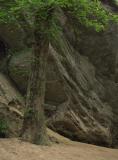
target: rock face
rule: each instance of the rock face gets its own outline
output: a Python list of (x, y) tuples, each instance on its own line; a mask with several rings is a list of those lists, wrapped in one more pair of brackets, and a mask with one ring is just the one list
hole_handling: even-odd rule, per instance
[(22, 118), (23, 116), (21, 111), (23, 110), (23, 98), (22, 100), (21, 96), (16, 89), (15, 90), (13, 86), (10, 82), (7, 77), (6, 77), (2, 74), (0, 74), (0, 137), (4, 138), (5, 137), (15, 137), (19, 135), (22, 124)]
[[(113, 27), (104, 33), (97, 33), (93, 31), (84, 29), (80, 26), (72, 25), (71, 18), (69, 19), (61, 12), (58, 17), (59, 17), (60, 25), (63, 27), (64, 31), (56, 31), (56, 35), (53, 36), (53, 40), (50, 46), (50, 55), (48, 60), (47, 77), (46, 103), (45, 108), (46, 113), (47, 117), (47, 122), (49, 127), (65, 136), (75, 140), (102, 145), (110, 146), (117, 143), (118, 134), (117, 133), (118, 130), (117, 125), (118, 120), (117, 117), (117, 109), (118, 89), (117, 84), (115, 80), (116, 74), (116, 60), (118, 48), (117, 45), (118, 38), (116, 32), (118, 27)], [(31, 51), (29, 50), (22, 53), (18, 54), (12, 58), (9, 64), (9, 74), (23, 94), (26, 92), (28, 76), (30, 66), (31, 58)]]
[[(118, 144), (118, 120), (117, 116), (118, 112), (117, 106), (118, 102), (118, 87), (117, 82), (118, 72), (117, 65), (118, 49), (117, 45), (118, 39), (118, 26), (111, 26), (106, 32), (102, 33), (97, 33), (94, 31), (89, 30), (77, 24), (67, 15), (60, 11), (57, 16), (61, 26), (64, 30), (56, 30), (50, 45), (50, 55), (48, 60), (47, 77), (45, 113), (46, 112), (48, 126), (52, 129), (69, 138), (80, 141), (96, 144), (110, 146)], [(30, 49), (21, 51), (13, 56), (10, 61), (8, 67), (9, 71), (9, 75), (16, 85), (19, 90), (24, 94), (26, 93), (29, 72), (31, 59), (31, 53)]]

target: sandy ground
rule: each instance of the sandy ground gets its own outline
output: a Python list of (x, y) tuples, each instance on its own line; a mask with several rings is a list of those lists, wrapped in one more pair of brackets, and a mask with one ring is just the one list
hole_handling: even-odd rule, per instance
[(32, 144), (26, 143), (16, 139), (1, 139), (0, 142), (0, 160), (118, 160), (118, 149), (110, 149), (87, 144), (80, 143), (64, 144), (54, 145), (47, 147), (41, 146), (37, 146)]

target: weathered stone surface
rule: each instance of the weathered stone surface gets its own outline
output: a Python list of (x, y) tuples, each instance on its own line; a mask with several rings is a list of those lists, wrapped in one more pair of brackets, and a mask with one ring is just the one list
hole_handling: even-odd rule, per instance
[(22, 125), (22, 121), (23, 113), (22, 115), (23, 105), (23, 100), (20, 94), (19, 93), (13, 86), (10, 82), (10, 80), (2, 74), (0, 72), (0, 136), (7, 137), (15, 137), (19, 135), (20, 134), (20, 130)]
[[(21, 91), (22, 93), (26, 93), (28, 78), (30, 70), (31, 57), (31, 50), (27, 50), (29, 51), (23, 51), (23, 52), (18, 54), (12, 58), (9, 64), (9, 74), (12, 79), (16, 84)], [(47, 84), (46, 97), (47, 101), (51, 102), (52, 101), (56, 103), (60, 103), (64, 101), (66, 96), (65, 95), (60, 82), (58, 77), (60, 76), (55, 72), (55, 66), (53, 66), (53, 60), (50, 56), (48, 60), (49, 65), (47, 69)], [(59, 98), (54, 98), (54, 97), (58, 97)], [(55, 91), (56, 88), (56, 93)]]
[[(46, 102), (45, 109), (47, 117), (47, 122), (49, 127), (65, 136), (75, 140), (102, 145), (110, 146), (114, 144), (118, 143), (118, 122), (117, 115), (118, 111), (117, 107), (118, 101), (117, 68), (117, 62), (118, 48), (117, 44), (118, 40), (117, 31), (117, 27), (111, 26), (110, 30), (103, 33), (96, 33), (95, 31), (87, 30), (81, 26), (77, 24), (69, 17), (65, 16), (63, 12), (59, 12), (59, 18), (60, 24), (63, 28), (63, 31), (59, 30), (56, 31), (50, 46), (50, 55), (48, 61), (47, 75), (46, 98)], [(25, 94), (27, 86), (30, 65), (31, 59), (31, 50), (24, 51), (14, 55), (9, 63), (9, 75), (21, 92)]]
[[(56, 51), (52, 48), (50, 48), (53, 58), (55, 58), (55, 62), (54, 63), (54, 59), (49, 64), (47, 76), (47, 87), (46, 98), (46, 102), (51, 106), (49, 107), (45, 106), (46, 113), (48, 117), (48, 123), (49, 127), (58, 132), (74, 140), (78, 140), (90, 143), (105, 145), (112, 145), (112, 136), (111, 132), (113, 115), (112, 109), (107, 102), (103, 103), (97, 93), (98, 92), (102, 93), (101, 98), (105, 97), (105, 89), (103, 85), (96, 79), (95, 74), (95, 67), (92, 65), (87, 57), (79, 55), (79, 53), (77, 53), (70, 58), (70, 50), (69, 49), (68, 61), (62, 62), (60, 58), (62, 59), (62, 55), (58, 60), (57, 58), (58, 56)], [(14, 56), (10, 64), (10, 75), (14, 81), (15, 81), (21, 90), (23, 85), (25, 90), (26, 88), (25, 82), (27, 75), (22, 73), (26, 73), (29, 63), (26, 68), (25, 60), (27, 63), (28, 58), (22, 58), (23, 55), (22, 54), (18, 56), (22, 59), (21, 61), (18, 57), (17, 61)], [(64, 46), (68, 48), (71, 45), (66, 46), (68, 44), (64, 44)], [(64, 56), (68, 53), (67, 52), (63, 52)], [(63, 78), (67, 80), (63, 82)], [(51, 108), (55, 108), (53, 112)], [(16, 74), (14, 71), (16, 68)], [(66, 62), (66, 67), (64, 66)], [(24, 75), (26, 76), (24, 80)], [(26, 55), (30, 55), (29, 53)], [(58, 63), (56, 63), (56, 59)], [(57, 68), (59, 68), (59, 72)], [(66, 40), (63, 41), (66, 42)], [(20, 84), (19, 82), (20, 79)]]
[[(80, 54), (86, 56), (93, 65), (95, 68), (95, 74), (94, 76), (96, 80), (93, 86), (93, 89), (103, 103), (106, 103), (110, 105), (113, 113), (112, 125), (111, 132), (113, 136), (113, 143), (118, 143), (118, 117), (117, 119), (118, 111), (118, 106), (117, 108), (118, 100), (118, 83), (117, 79), (118, 75), (117, 69), (118, 59), (118, 31), (118, 25), (110, 25), (108, 29), (105, 32), (97, 33), (95, 31), (87, 29), (78, 24), (77, 23), (77, 27), (71, 18), (70, 17), (69, 22), (67, 18), (65, 23), (67, 27), (64, 27), (66, 36), (69, 41)], [(74, 28), (73, 30), (70, 28)], [(79, 30), (77, 29), (80, 28)]]
[(6, 43), (7, 47), (13, 50), (19, 50), (24, 47), (25, 47), (23, 40), (24, 37), (22, 29), (17, 26), (13, 25), (6, 25), (8, 24), (4, 25), (0, 24), (0, 40), (4, 41)]

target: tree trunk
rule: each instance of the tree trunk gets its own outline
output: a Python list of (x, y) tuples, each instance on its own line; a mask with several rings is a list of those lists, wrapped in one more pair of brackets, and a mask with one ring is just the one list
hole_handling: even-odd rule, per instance
[(31, 74), (29, 80), (27, 95), (26, 105), (26, 109), (23, 126), (22, 131), (22, 136), (23, 140), (28, 141), (32, 143), (38, 144), (42, 144), (46, 145), (48, 142), (48, 140), (46, 132), (46, 126), (45, 121), (44, 108), (43, 108), (45, 92), (46, 74), (46, 68), (48, 53), (49, 48), (49, 44), (48, 40), (44, 35), (42, 36), (39, 34), (38, 36), (38, 32), (35, 32), (34, 36), (33, 53), (33, 57), (31, 67)]
[(49, 144), (48, 137), (46, 132), (46, 128), (44, 110), (43, 106), (44, 106), (45, 89), (46, 83), (46, 68), (48, 55), (49, 49), (49, 39), (48, 41), (49, 35), (49, 30), (51, 25), (53, 13), (53, 9), (52, 7), (50, 8), (47, 4), (47, 7), (42, 8), (38, 9), (35, 13), (34, 22), (34, 28), (33, 41), (34, 39), (33, 46), (33, 56), (31, 68), (31, 73), (28, 87), (26, 105), (26, 110), (24, 118), (24, 121), (21, 134), (23, 139), (32, 143), (45, 145)]

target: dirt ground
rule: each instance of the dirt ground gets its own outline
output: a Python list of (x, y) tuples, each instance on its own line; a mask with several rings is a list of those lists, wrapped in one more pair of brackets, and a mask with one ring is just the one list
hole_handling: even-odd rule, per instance
[(87, 144), (79, 143), (63, 144), (48, 146), (37, 146), (32, 144), (26, 143), (16, 139), (0, 139), (0, 160), (118, 160), (118, 149), (110, 149)]

